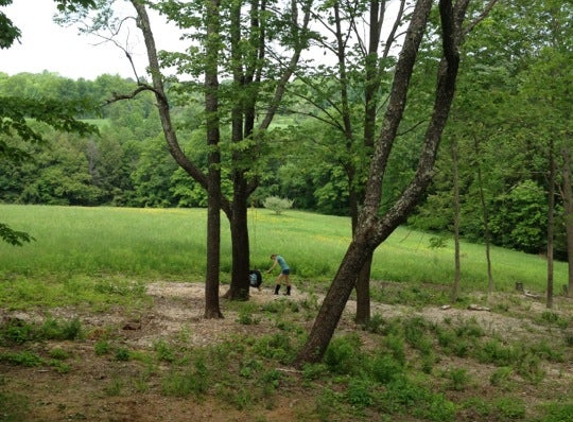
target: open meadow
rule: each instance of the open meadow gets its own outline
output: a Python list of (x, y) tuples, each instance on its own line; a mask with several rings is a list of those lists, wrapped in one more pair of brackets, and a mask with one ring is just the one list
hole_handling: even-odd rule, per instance
[[(401, 227), (377, 250), (372, 271), (372, 320), (366, 327), (354, 324), (355, 301), (350, 301), (323, 363), (295, 370), (289, 364), (308, 333), (323, 296), (350, 240), (350, 219), (292, 211), (279, 215), (264, 209), (251, 209), (249, 216), (252, 266), (264, 270), (271, 266), (270, 253), (285, 255), (293, 271), (294, 293), (290, 298), (272, 296), (274, 275), (266, 275), (262, 292), (254, 291), (249, 302), (221, 302), (224, 320), (203, 320), (203, 286), (205, 270), (206, 211), (199, 209), (127, 209), (0, 205), (2, 222), (32, 235), (36, 241), (19, 248), (0, 243), (0, 421), (396, 421), (496, 421), (573, 422), (573, 302), (560, 294), (567, 279), (567, 264), (558, 261), (555, 266), (555, 308), (545, 308), (546, 259), (494, 247), (492, 257), (495, 292), (488, 299), (484, 245), (462, 244), (462, 282), (459, 302), (446, 307), (453, 278), (453, 241)], [(223, 219), (222, 240), (221, 294), (225, 292), (231, 266), (229, 231)], [(522, 283), (529, 295), (515, 291), (516, 282)]]

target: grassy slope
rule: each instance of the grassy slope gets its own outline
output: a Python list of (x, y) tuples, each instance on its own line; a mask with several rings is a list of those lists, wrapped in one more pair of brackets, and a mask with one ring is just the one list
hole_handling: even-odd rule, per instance
[[(348, 244), (348, 219), (291, 211), (280, 217), (265, 210), (252, 210), (250, 217), (253, 265), (267, 269), (270, 252), (282, 252), (293, 266), (299, 300), (273, 300), (272, 295), (261, 294), (249, 302), (224, 302), (226, 319), (206, 324), (199, 318), (189, 317), (201, 312), (201, 298), (181, 297), (179, 286), (189, 289), (191, 285), (172, 282), (173, 293), (145, 294), (144, 283), (154, 280), (200, 281), (204, 272), (206, 211), (22, 206), (1, 206), (2, 220), (16, 229), (29, 231), (38, 240), (20, 249), (0, 244), (0, 306), (3, 316), (0, 333), (0, 420), (119, 420), (140, 408), (141, 421), (160, 420), (168, 412), (181, 411), (173, 420), (348, 421), (485, 421), (570, 422), (572, 408), (570, 306), (556, 313), (543, 310), (542, 305), (508, 294), (490, 313), (452, 312), (439, 321), (433, 317), (440, 309), (432, 306), (430, 314), (385, 312), (374, 316), (366, 331), (359, 330), (348, 317), (342, 321), (323, 364), (306, 367), (303, 372), (281, 371), (304, 340), (318, 307), (314, 294), (301, 295), (301, 287), (326, 286)], [(451, 283), (452, 244), (437, 250), (429, 248), (429, 235), (400, 229), (377, 252), (373, 278), (400, 282), (385, 290), (382, 303), (415, 306), (437, 285)], [(518, 279), (534, 291), (544, 290), (545, 261), (538, 257), (497, 249), (492, 254), (497, 290), (510, 290)], [(463, 244), (464, 285), (466, 292), (486, 286), (483, 247)], [(223, 279), (230, 266), (228, 232), (225, 226)], [(206, 337), (224, 333), (230, 337), (221, 343), (205, 344)], [(26, 308), (31, 316), (45, 314), (43, 325), (23, 317)], [(556, 281), (565, 280), (565, 266), (558, 262)], [(498, 332), (499, 315), (506, 315), (508, 323)], [(164, 330), (166, 321), (174, 325), (175, 331)], [(382, 283), (374, 282), (374, 294)], [(50, 317), (54, 311), (64, 319)]]
[[(205, 271), (205, 231), (206, 211), (199, 209), (163, 209), (92, 208), (1, 205), (2, 220), (16, 229), (27, 231), (35, 237), (36, 241), (21, 248), (0, 244), (0, 271), (11, 276), (66, 278), (72, 276), (91, 276), (119, 274), (140, 280), (166, 279), (198, 281), (202, 279)], [(264, 209), (252, 209), (249, 216), (252, 266), (263, 269), (270, 267), (269, 254), (281, 253), (292, 266), (295, 280), (325, 282), (333, 277), (349, 242), (349, 220), (345, 218), (290, 211), (280, 216)], [(372, 279), (405, 282), (425, 282), (450, 285), (453, 276), (453, 242), (448, 240), (445, 247), (436, 250), (430, 247), (431, 235), (400, 228), (376, 251)], [(494, 281), (497, 290), (511, 290), (519, 280), (530, 290), (540, 292), (545, 290), (546, 260), (540, 257), (494, 247), (492, 255)], [(487, 285), (485, 251), (482, 245), (462, 243), (462, 288), (466, 290), (485, 290)], [(229, 231), (223, 219), (222, 268), (222, 280), (226, 282), (231, 266)], [(566, 264), (558, 262), (555, 266), (555, 282), (558, 292), (567, 280)]]

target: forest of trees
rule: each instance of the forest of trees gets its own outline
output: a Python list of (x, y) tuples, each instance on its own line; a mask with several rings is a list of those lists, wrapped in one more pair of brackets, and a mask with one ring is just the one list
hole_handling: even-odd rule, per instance
[[(562, 152), (571, 141), (572, 120), (570, 98), (573, 81), (571, 66), (571, 34), (566, 31), (571, 11), (563, 4), (561, 14), (552, 12), (552, 1), (538, 2), (539, 12), (534, 19), (519, 6), (498, 5), (484, 23), (476, 29), (471, 42), (466, 47), (458, 84), (458, 94), (438, 157), (436, 175), (424, 202), (408, 220), (416, 228), (444, 233), (451, 232), (453, 219), (452, 186), (452, 146), (457, 147), (461, 196), (461, 235), (479, 243), (483, 238), (482, 209), (479, 197), (480, 189), (484, 190), (493, 244), (534, 253), (544, 253), (546, 244), (549, 139), (558, 144), (553, 152), (561, 170), (557, 173), (561, 184), (566, 161)], [(0, 75), (0, 96), (78, 101), (88, 98), (97, 107), (76, 117), (99, 127), (99, 134), (80, 135), (59, 132), (37, 122), (46, 144), (30, 143), (14, 137), (5, 140), (28, 151), (34, 159), (24, 163), (4, 162), (0, 168), (0, 200), (6, 203), (146, 207), (206, 207), (207, 192), (180, 168), (170, 156), (162, 136), (155, 100), (151, 92), (143, 93), (128, 101), (109, 102), (114, 92), (128, 92), (134, 88), (134, 80), (104, 74), (94, 80), (72, 80), (46, 71), (41, 74)], [(294, 200), (294, 208), (328, 214), (349, 215), (348, 179), (341, 155), (346, 153), (335, 146), (340, 137), (335, 126), (326, 118), (333, 114), (329, 101), (315, 94), (312, 104), (300, 94), (304, 83), (295, 79), (286, 106), (281, 109), (272, 128), (274, 138), (256, 171), (262, 175), (260, 185), (251, 198), (251, 206), (261, 206), (267, 196), (278, 196)], [(416, 130), (417, 114), (427, 105), (427, 94), (434, 82), (423, 76), (435, 65), (432, 54), (433, 45), (424, 45), (426, 57), (414, 74), (415, 98), (395, 151), (402, 158), (387, 170), (385, 196), (401, 191), (402, 175), (413, 171), (421, 133)], [(205, 127), (197, 123), (202, 112), (201, 97), (196, 95), (195, 101), (180, 100), (178, 90), (173, 90), (172, 109), (182, 146), (195, 162), (207, 168), (207, 147), (204, 142)], [(556, 190), (556, 254), (562, 258), (566, 257), (563, 187)], [(362, 102), (361, 92), (350, 92), (350, 102)], [(315, 81), (323, 86), (336, 82), (314, 75)], [(229, 157), (231, 147), (223, 145), (223, 156)], [(543, 24), (552, 31), (540, 32), (535, 29)], [(481, 181), (476, 177), (478, 167), (485, 173)], [(471, 50), (473, 44), (479, 46), (479, 53)], [(229, 183), (223, 182), (222, 189), (230, 189)]]

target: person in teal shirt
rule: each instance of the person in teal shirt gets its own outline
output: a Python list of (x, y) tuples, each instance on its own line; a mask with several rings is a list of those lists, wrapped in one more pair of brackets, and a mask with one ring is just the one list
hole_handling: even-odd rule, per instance
[(270, 259), (274, 261), (272, 267), (266, 272), (269, 273), (275, 268), (275, 266), (279, 265), (281, 269), (281, 272), (278, 277), (276, 281), (275, 291), (274, 294), (278, 296), (282, 281), (284, 280), (287, 287), (286, 295), (291, 295), (291, 285), (289, 277), (290, 275), (290, 268), (287, 263), (283, 257), (277, 254), (271, 254)]

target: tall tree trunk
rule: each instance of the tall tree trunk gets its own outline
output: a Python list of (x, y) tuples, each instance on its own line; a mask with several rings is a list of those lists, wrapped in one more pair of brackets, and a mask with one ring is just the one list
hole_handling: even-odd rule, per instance
[(491, 257), (491, 235), (489, 223), (489, 216), (486, 198), (485, 197), (484, 181), (482, 172), (481, 161), (479, 161), (480, 154), (479, 149), (479, 144), (476, 137), (474, 140), (474, 147), (478, 160), (477, 173), (479, 188), (480, 202), (482, 210), (484, 234), (485, 247), (488, 282), (488, 300), (490, 299), (494, 289), (494, 284)]
[(565, 220), (566, 236), (568, 265), (568, 282), (566, 287), (567, 297), (572, 298), (573, 296), (573, 190), (571, 172), (572, 174), (571, 155), (571, 146), (569, 142), (566, 142), (566, 146), (562, 149), (563, 161), (563, 188), (564, 208)]
[(550, 309), (553, 308), (554, 292), (553, 293), (554, 281), (554, 230), (554, 213), (556, 168), (554, 152), (554, 143), (553, 138), (550, 139), (549, 156), (549, 187), (548, 210), (547, 244), (547, 296), (546, 307)]
[(220, 135), (219, 126), (219, 114), (218, 92), (219, 88), (218, 73), (219, 50), (218, 46), (219, 20), (219, 0), (210, 0), (207, 6), (207, 36), (209, 40), (206, 45), (205, 100), (207, 127), (208, 161), (209, 166), (208, 173), (208, 201), (207, 244), (207, 261), (205, 295), (205, 318), (222, 318), (219, 303), (220, 242), (220, 236), (221, 226), (220, 222), (221, 204), (221, 172), (220, 168), (221, 160), (219, 148)]
[[(241, 44), (244, 40), (239, 27), (232, 31), (233, 78), (236, 88), (244, 91), (237, 97), (242, 97), (234, 106), (232, 112), (232, 141), (237, 144), (255, 136), (255, 120), (257, 113), (257, 102), (268, 39), (267, 31), (259, 16), (266, 14), (267, 0), (251, 2), (250, 16), (251, 32), (248, 37), (251, 48), (247, 54)], [(247, 300), (249, 296), (249, 288), (250, 252), (248, 226), (248, 201), (251, 194), (257, 189), (259, 182), (258, 178), (247, 178), (245, 164), (246, 159), (257, 160), (260, 146), (256, 145), (246, 150), (238, 149), (233, 155), (233, 198), (230, 210), (227, 214), (231, 227), (231, 236), (233, 260), (232, 278), (229, 290), (225, 293), (225, 297), (234, 300)], [(301, 52), (305, 45), (304, 41), (310, 18), (312, 0), (305, 0), (302, 23), (298, 23), (298, 4), (292, 1), (293, 23), (293, 31), (300, 39), (293, 51), (290, 62), (286, 63), (279, 76), (273, 98), (266, 110), (265, 117), (257, 130), (263, 131), (268, 130), (281, 103), (288, 82), (297, 67)], [(233, 10), (234, 24), (238, 25), (241, 17), (239, 2)], [(250, 95), (244, 96), (245, 91), (250, 91)]]
[(247, 205), (248, 195), (239, 196), (236, 189), (233, 204), (233, 217), (231, 221), (231, 233), (233, 265), (231, 284), (229, 290), (225, 293), (225, 297), (232, 300), (248, 300), (250, 287), (248, 273), (249, 275), (250, 247), (248, 229), (248, 203)]
[[(374, 145), (380, 84), (383, 70), (380, 65), (380, 56), (378, 52), (381, 40), (381, 33), (384, 22), (386, 2), (381, 2), (377, 0), (371, 0), (369, 8), (369, 39), (367, 55), (365, 59), (365, 99), (363, 140), (364, 148), (372, 149)], [(357, 307), (355, 321), (360, 324), (367, 324), (371, 319), (370, 285), (371, 269), (374, 250), (365, 263), (365, 267), (359, 272), (356, 283)], [(352, 220), (352, 229), (354, 234), (357, 225), (359, 205), (364, 200), (364, 186), (357, 186), (357, 173), (361, 176), (362, 170), (353, 166), (349, 180), (351, 186), (349, 198), (351, 203), (350, 207)], [(382, 58), (387, 57), (394, 42), (396, 33), (402, 21), (405, 5), (405, 0), (400, 0), (400, 6), (392, 28), (389, 32)]]
[(357, 304), (355, 322), (359, 324), (369, 324), (371, 317), (370, 283), (371, 268), (374, 250), (367, 257), (363, 266), (359, 273), (358, 279), (356, 283), (356, 292)]
[[(222, 318), (219, 303), (219, 274), (220, 252), (220, 211), (222, 207), (230, 212), (228, 204), (222, 202), (220, 183), (220, 154), (217, 146), (219, 141), (218, 120), (217, 114), (218, 106), (217, 51), (217, 46), (210, 37), (212, 45), (207, 47), (210, 62), (206, 64), (207, 69), (205, 77), (207, 122), (208, 129), (207, 142), (210, 147), (208, 176), (207, 176), (192, 162), (188, 158), (180, 148), (175, 130), (171, 121), (170, 106), (164, 89), (155, 42), (146, 8), (142, 0), (130, 0), (138, 16), (138, 25), (142, 32), (145, 42), (154, 92), (158, 107), (163, 132), (170, 154), (181, 167), (208, 192), (207, 256), (207, 263), (205, 309), (205, 318)], [(218, 34), (219, 21), (218, 16), (218, 0), (211, 0), (208, 7), (209, 11), (215, 19), (210, 21), (209, 33)], [(147, 85), (139, 83), (149, 90)]]
[(459, 231), (460, 225), (460, 204), (458, 163), (457, 142), (457, 138), (452, 139), (452, 155), (453, 173), (454, 205), (454, 258), (455, 270), (451, 296), (451, 303), (453, 304), (457, 301), (459, 293), (460, 285), (461, 264), (460, 263), (460, 235)]

